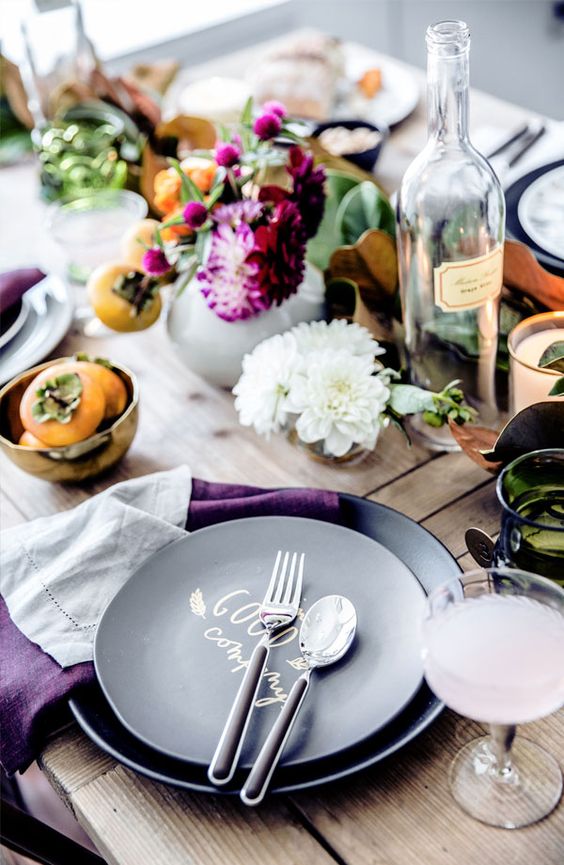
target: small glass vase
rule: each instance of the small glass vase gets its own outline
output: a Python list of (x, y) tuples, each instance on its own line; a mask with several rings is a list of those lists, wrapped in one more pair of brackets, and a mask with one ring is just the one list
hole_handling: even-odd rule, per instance
[(365, 459), (371, 451), (358, 443), (354, 443), (348, 451), (342, 456), (336, 456), (326, 450), (325, 441), (323, 440), (311, 443), (306, 443), (299, 436), (294, 426), (287, 431), (287, 437), (291, 444), (305, 452), (309, 458), (319, 463), (330, 465), (356, 465)]

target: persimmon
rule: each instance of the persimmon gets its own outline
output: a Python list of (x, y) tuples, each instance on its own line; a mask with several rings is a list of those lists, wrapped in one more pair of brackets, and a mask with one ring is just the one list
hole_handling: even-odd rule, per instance
[(133, 269), (127, 264), (113, 262), (97, 267), (88, 280), (87, 288), (90, 301), (97, 316), (108, 327), (119, 332), (132, 332), (144, 330), (150, 326), (158, 319), (161, 309), (161, 302), (157, 280), (139, 271)]
[(55, 447), (71, 444), (84, 440), (94, 433), (104, 417), (106, 402), (103, 390), (96, 380), (83, 370), (70, 372), (67, 362), (50, 367), (38, 374), (25, 391), (20, 404), (20, 418), (24, 429), (31, 433), (48, 446)]
[(25, 429), (18, 442), (18, 444), (21, 446), (37, 448), (46, 448), (49, 446), (47, 444), (40, 440), (34, 435), (30, 432)]
[(74, 359), (64, 364), (65, 368), (72, 372), (84, 371), (99, 384), (103, 391), (106, 403), (104, 417), (105, 421), (121, 415), (127, 405), (128, 395), (125, 384), (118, 374), (111, 369), (108, 361), (101, 359), (94, 361), (90, 360), (86, 354), (78, 354)]
[(138, 271), (143, 271), (142, 260), (147, 247), (155, 247), (155, 233), (160, 224), (157, 220), (148, 218), (139, 221), (129, 228), (124, 234), (121, 241), (121, 252), (123, 263), (128, 265), (132, 269)]

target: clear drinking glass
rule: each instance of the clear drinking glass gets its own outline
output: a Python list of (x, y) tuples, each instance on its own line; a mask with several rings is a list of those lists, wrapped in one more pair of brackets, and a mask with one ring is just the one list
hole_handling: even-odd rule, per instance
[(506, 828), (516, 828), (536, 822), (552, 811), (562, 795), (562, 773), (556, 760), (537, 744), (523, 737), (514, 740), (517, 724), (536, 720), (555, 712), (564, 702), (564, 590), (551, 581), (525, 571), (498, 568), (469, 572), (438, 587), (429, 595), (422, 631), (425, 676), (430, 687), (451, 709), (469, 718), (490, 725), (490, 735), (474, 739), (457, 754), (450, 768), (450, 787), (455, 800), (471, 816), (490, 825)]
[[(428, 143), (407, 170), (400, 187), (397, 209), (397, 235), (405, 340), (411, 379), (414, 384), (439, 391), (453, 379), (461, 379), (467, 400), (479, 410), (481, 423), (494, 427), (498, 421), (495, 385), (499, 303), (502, 282), (505, 206), (503, 193), (495, 173), (485, 158), (473, 146), (468, 137), (469, 29), (463, 21), (444, 21), (427, 28), (428, 67)], [(415, 423), (430, 449), (451, 450), (458, 448), (447, 427), (436, 429)]]

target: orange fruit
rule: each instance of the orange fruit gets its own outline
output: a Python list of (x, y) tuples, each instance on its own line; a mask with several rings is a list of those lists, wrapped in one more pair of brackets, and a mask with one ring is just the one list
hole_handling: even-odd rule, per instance
[[(48, 446), (55, 447), (71, 444), (84, 440), (94, 433), (104, 417), (106, 403), (103, 390), (95, 380), (83, 370), (76, 372), (69, 372), (69, 364), (62, 363), (50, 367), (38, 374), (25, 391), (20, 404), (20, 419), (25, 429)], [(64, 416), (67, 422), (61, 422)]]
[(25, 430), (17, 443), (21, 446), (37, 448), (47, 448), (48, 446), (44, 442), (39, 440), (36, 436), (29, 432), (30, 431)]
[(102, 265), (95, 269), (88, 280), (87, 289), (90, 301), (95, 312), (99, 319), (110, 328), (119, 332), (132, 332), (144, 330), (150, 326), (158, 319), (161, 309), (161, 300), (159, 292), (152, 294), (147, 291), (146, 300), (142, 307), (137, 307), (130, 301), (112, 289), (124, 279), (129, 279), (130, 275), (139, 281), (144, 278), (151, 279), (140, 272), (133, 269), (127, 264), (113, 262)]
[(95, 362), (79, 360), (81, 361), (72, 361), (64, 365), (71, 371), (79, 372), (83, 370), (100, 385), (104, 394), (106, 405), (104, 419), (110, 419), (121, 415), (127, 405), (128, 397), (126, 386), (118, 374), (103, 364)]
[(132, 270), (143, 271), (142, 260), (147, 247), (153, 247), (156, 245), (155, 240), (155, 233), (160, 224), (157, 220), (148, 218), (136, 223), (127, 230), (122, 237), (120, 246), (123, 263), (128, 265)]

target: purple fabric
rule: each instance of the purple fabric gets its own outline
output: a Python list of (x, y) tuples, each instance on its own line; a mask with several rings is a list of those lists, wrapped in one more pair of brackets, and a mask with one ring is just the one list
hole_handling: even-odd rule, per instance
[(45, 277), (44, 273), (38, 269), (34, 268), (26, 268), (0, 274), (0, 314), (3, 314), (11, 307), (21, 299), (25, 292)]
[[(24, 636), (11, 620), (4, 600), (0, 596), (0, 705), (1, 763), (8, 775), (23, 770), (37, 757), (49, 734), (68, 719), (67, 699), (79, 688), (92, 682), (95, 678), (93, 664), (88, 661), (63, 670), (52, 658)], [(186, 527), (192, 531), (212, 524), (243, 517), (277, 515), (307, 517), (340, 524), (339, 499), (337, 493), (301, 488), (277, 490), (265, 490), (252, 487), (211, 483), (194, 479)]]

